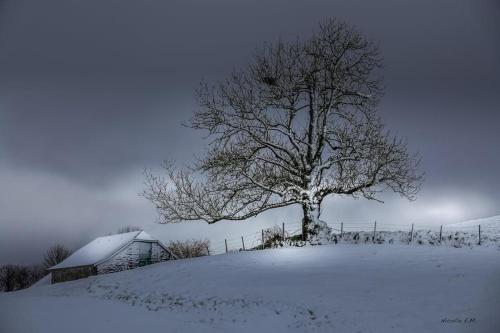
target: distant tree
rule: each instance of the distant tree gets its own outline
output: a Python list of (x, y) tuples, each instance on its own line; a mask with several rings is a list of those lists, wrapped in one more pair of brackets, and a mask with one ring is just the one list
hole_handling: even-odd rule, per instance
[(38, 265), (30, 266), (10, 265), (11, 264), (0, 267), (0, 291), (8, 292), (23, 289), (29, 287), (45, 275), (44, 270)]
[(64, 246), (60, 244), (56, 244), (48, 249), (44, 256), (42, 265), (46, 269), (58, 264), (64, 260), (71, 255), (71, 251), (67, 248)]
[(7, 292), (15, 290), (16, 286), (16, 282), (17, 266), (13, 265), (5, 265), (1, 267), (0, 268), (0, 289), (3, 291)]
[(197, 257), (209, 255), (209, 251), (210, 243), (208, 240), (197, 240), (193, 239), (193, 240), (180, 241), (176, 241), (170, 242), (167, 248), (179, 258), (181, 259)]
[(128, 226), (122, 227), (118, 229), (117, 234), (128, 233), (128, 232), (139, 231), (143, 229), (141, 227), (135, 226), (130, 225)]
[(376, 111), (382, 92), (380, 74), (381, 62), (377, 46), (348, 25), (334, 20), (328, 20), (308, 39), (268, 44), (257, 51), (253, 63), (245, 69), (235, 71), (226, 80), (214, 85), (203, 83), (198, 91), (200, 109), (195, 112), (189, 125), (195, 129), (207, 131), (211, 147), (193, 168), (178, 168), (172, 163), (164, 163), (166, 176), (158, 176), (146, 171), (147, 188), (143, 194), (157, 207), (161, 223), (169, 223), (190, 220), (202, 220), (213, 223), (223, 220), (245, 220), (268, 210), (298, 204), (303, 208), (302, 231), (305, 237), (327, 229), (326, 224), (320, 220), (321, 206), (327, 196), (348, 196), (380, 201), (376, 194), (386, 190), (391, 190), (410, 200), (414, 199), (422, 181), (422, 174), (418, 171), (419, 157), (408, 152), (406, 143), (387, 131)]

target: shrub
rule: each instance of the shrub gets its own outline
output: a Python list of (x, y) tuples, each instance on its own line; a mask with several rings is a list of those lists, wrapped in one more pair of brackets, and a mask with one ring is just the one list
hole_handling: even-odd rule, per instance
[(197, 257), (209, 255), (209, 248), (210, 244), (209, 240), (200, 240), (192, 239), (194, 240), (177, 241), (173, 241), (166, 247), (180, 259)]
[(44, 267), (46, 269), (58, 264), (67, 258), (71, 253), (71, 251), (64, 246), (60, 244), (56, 244), (48, 249), (44, 256), (42, 264)]
[(282, 246), (284, 241), (284, 237), (286, 239), (288, 236), (288, 234), (285, 230), (285, 234), (283, 239), (283, 231), (281, 227), (277, 225), (274, 226), (263, 230), (264, 232), (264, 246), (265, 248), (270, 247)]

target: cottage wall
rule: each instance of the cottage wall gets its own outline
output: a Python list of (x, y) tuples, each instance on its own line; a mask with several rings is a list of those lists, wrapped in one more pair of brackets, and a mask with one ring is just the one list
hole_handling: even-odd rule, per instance
[[(106, 261), (98, 265), (97, 266), (97, 273), (100, 274), (110, 273), (120, 271), (131, 269), (144, 265), (155, 263), (172, 259), (171, 255), (156, 242), (147, 242), (135, 241)], [(151, 255), (150, 260), (144, 261), (144, 257), (141, 258), (140, 253), (140, 243), (151, 243)]]
[(157, 243), (153, 243), (152, 250), (152, 259), (154, 263), (158, 262), (175, 259), (173, 256)]
[(52, 271), (52, 283), (56, 283), (61, 282), (74, 280), (88, 277), (97, 274), (97, 271), (95, 267), (91, 265), (88, 266), (74, 267), (55, 270)]

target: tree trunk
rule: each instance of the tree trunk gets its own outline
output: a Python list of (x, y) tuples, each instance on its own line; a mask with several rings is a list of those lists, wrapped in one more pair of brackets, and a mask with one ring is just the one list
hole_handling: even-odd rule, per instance
[(315, 234), (320, 226), (320, 222), (319, 218), (320, 214), (320, 204), (310, 202), (306, 202), (302, 204), (303, 211), (302, 230), (303, 240), (308, 240), (311, 234)]

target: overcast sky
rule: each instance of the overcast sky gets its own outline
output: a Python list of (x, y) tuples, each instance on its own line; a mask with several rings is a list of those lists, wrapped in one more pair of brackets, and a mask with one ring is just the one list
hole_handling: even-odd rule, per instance
[(209, 237), (218, 242), (221, 237), (249, 233), (282, 221), (300, 221), (300, 210), (295, 208), (271, 212), (247, 222), (219, 223), (211, 226), (201, 223), (154, 225), (155, 211), (138, 193), (142, 191), (142, 169), (158, 167), (165, 158), (188, 162), (205, 147), (201, 134), (181, 126), (196, 106), (193, 92), (202, 78), (212, 81), (223, 78), (233, 69), (248, 63), (255, 48), (263, 42), (308, 35), (322, 19), (335, 17), (354, 25), (368, 37), (379, 43), (384, 57), (386, 93), (379, 110), (388, 127), (408, 139), (410, 148), (422, 155), (426, 181), (416, 202), (409, 203), (393, 195), (386, 195), (386, 204), (346, 199), (334, 199), (327, 201), (322, 218), (329, 222), (379, 221), (383, 223), (436, 224), (500, 214), (500, 23), (500, 4), (497, 0), (341, 1), (225, 1), (99, 0), (73, 1), (0, 0), (0, 263), (32, 263), (39, 260), (43, 251), (56, 241), (75, 249), (94, 238), (128, 224), (141, 226), (164, 239)]

